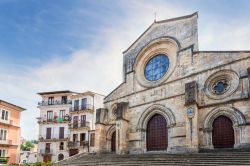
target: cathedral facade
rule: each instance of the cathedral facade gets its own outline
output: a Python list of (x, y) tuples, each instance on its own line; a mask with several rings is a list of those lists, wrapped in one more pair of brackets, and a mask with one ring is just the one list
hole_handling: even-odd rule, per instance
[(250, 51), (199, 51), (198, 46), (198, 28), (197, 24), (198, 14), (194, 14), (172, 19), (154, 22), (128, 49), (123, 52), (123, 82), (106, 97), (104, 101), (104, 108), (96, 110), (96, 130), (95, 141), (96, 151), (100, 153), (105, 152), (113, 152), (119, 154), (138, 154), (152, 152), (166, 152), (170, 153), (197, 152), (202, 149), (237, 148), (250, 148)]

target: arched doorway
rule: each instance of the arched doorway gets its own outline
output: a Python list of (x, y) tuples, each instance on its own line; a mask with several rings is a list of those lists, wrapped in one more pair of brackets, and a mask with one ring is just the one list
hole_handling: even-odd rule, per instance
[(235, 141), (234, 136), (233, 124), (231, 120), (228, 117), (224, 116), (220, 116), (216, 118), (213, 123), (212, 140), (214, 148), (233, 148), (234, 146)]
[(161, 115), (160, 114), (156, 114), (148, 121), (147, 128), (147, 133), (146, 137), (147, 141), (147, 151), (154, 151), (167, 150), (168, 142), (167, 126), (167, 122), (165, 118)]
[(114, 132), (112, 133), (111, 142), (111, 151), (114, 152), (116, 151), (116, 132)]
[(58, 157), (58, 161), (60, 161), (64, 159), (64, 155), (63, 154), (59, 154)]

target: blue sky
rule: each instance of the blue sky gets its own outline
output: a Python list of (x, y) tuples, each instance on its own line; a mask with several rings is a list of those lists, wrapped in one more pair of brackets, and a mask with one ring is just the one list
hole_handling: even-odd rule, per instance
[(106, 95), (122, 81), (122, 52), (154, 21), (154, 12), (157, 12), (157, 20), (172, 18), (193, 13), (199, 11), (199, 46), (200, 50), (245, 50), (250, 49), (250, 24), (249, 20), (250, 14), (250, 1), (246, 0), (170, 0), (142, 1), (122, 0), (118, 1), (104, 0), (18, 0), (0, 0), (0, 98), (24, 107), (28, 109), (22, 115), (22, 136), (29, 139), (33, 139), (38, 138), (38, 128), (35, 118), (39, 116), (39, 112), (36, 107), (39, 100), (42, 100), (35, 93), (43, 91), (68, 89), (81, 92), (85, 90), (92, 90)]

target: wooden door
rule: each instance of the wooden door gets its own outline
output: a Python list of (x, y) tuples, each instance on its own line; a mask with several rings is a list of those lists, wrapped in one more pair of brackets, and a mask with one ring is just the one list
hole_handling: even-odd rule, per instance
[(213, 123), (212, 139), (214, 147), (215, 148), (233, 148), (234, 146), (234, 134), (233, 125), (231, 120), (225, 116), (219, 116), (219, 117), (215, 119)]
[(59, 139), (64, 139), (64, 127), (60, 127), (59, 130)]
[(156, 114), (149, 120), (147, 127), (147, 149), (148, 151), (152, 151), (167, 150), (168, 142), (167, 143), (168, 138), (167, 129), (167, 123), (165, 119), (162, 115)]
[(114, 152), (116, 151), (116, 132), (113, 132), (111, 139), (111, 151)]
[(69, 156), (71, 156), (75, 155), (79, 153), (79, 150), (77, 149), (70, 149), (69, 152)]
[(46, 139), (51, 139), (51, 128), (47, 128), (46, 131)]
[(51, 161), (52, 158), (51, 155), (47, 155), (43, 156), (43, 162), (47, 163), (47, 162)]

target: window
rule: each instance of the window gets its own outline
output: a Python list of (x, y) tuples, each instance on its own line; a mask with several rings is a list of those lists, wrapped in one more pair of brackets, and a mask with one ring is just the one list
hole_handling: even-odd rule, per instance
[(74, 116), (73, 119), (73, 128), (78, 128), (78, 116)]
[(64, 127), (60, 127), (59, 130), (59, 139), (64, 139)]
[(46, 131), (46, 139), (51, 139), (51, 128), (47, 128)]
[(2, 110), (2, 114), (1, 119), (4, 120), (8, 120), (8, 115), (9, 117), (8, 112), (9, 111), (3, 110)]
[(144, 74), (147, 80), (151, 81), (155, 81), (160, 79), (164, 76), (167, 71), (169, 67), (169, 60), (167, 56), (163, 54), (158, 54), (160, 55), (157, 55), (148, 61), (144, 70)]
[(0, 149), (0, 157), (6, 157), (6, 150), (2, 149)]
[(54, 103), (54, 97), (49, 97), (48, 100), (48, 105), (53, 105)]
[(83, 98), (81, 102), (81, 109), (86, 109), (87, 105), (87, 98)]
[(50, 153), (50, 143), (46, 143), (45, 146), (45, 153)]
[(59, 154), (58, 157), (58, 161), (60, 161), (64, 159), (64, 155), (63, 154)]
[(81, 133), (80, 136), (80, 141), (85, 141), (86, 134), (85, 133)]
[(7, 130), (3, 129), (1, 129), (0, 132), (0, 140), (7, 140)]
[(64, 150), (64, 142), (60, 142), (59, 150)]
[(91, 147), (95, 146), (95, 133), (91, 133), (90, 136), (90, 145)]
[(73, 142), (77, 142), (78, 140), (78, 134), (73, 134)]
[(67, 104), (67, 96), (62, 96), (62, 102), (61, 100), (62, 104)]
[(60, 118), (64, 118), (65, 114), (65, 110), (60, 110), (59, 116)]
[(74, 103), (74, 111), (78, 111), (79, 109), (79, 100), (75, 100)]
[(86, 115), (81, 115), (81, 127), (85, 127), (86, 125)]
[(49, 121), (53, 119), (53, 111), (47, 111), (47, 120)]
[(222, 94), (228, 90), (229, 86), (228, 82), (225, 80), (221, 80), (217, 82), (216, 82), (213, 87), (213, 92), (218, 95)]

